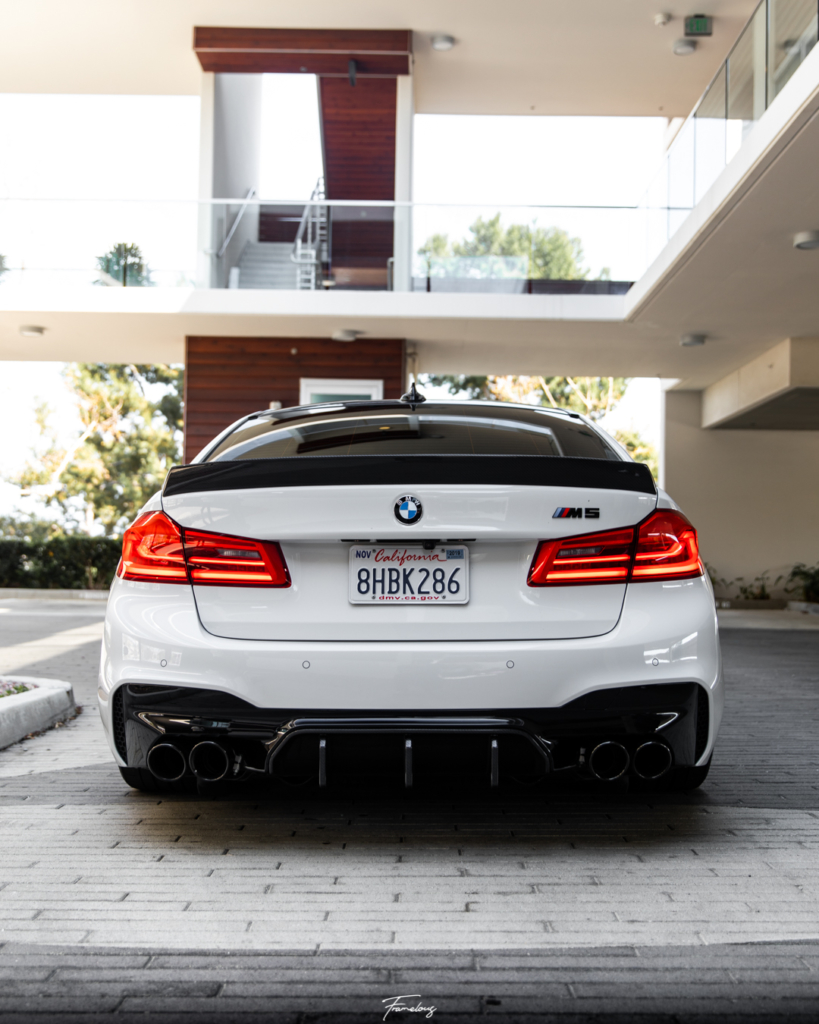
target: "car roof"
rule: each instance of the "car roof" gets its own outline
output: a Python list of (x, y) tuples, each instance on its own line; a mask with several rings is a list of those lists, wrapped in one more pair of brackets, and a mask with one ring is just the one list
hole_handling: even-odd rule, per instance
[(275, 410), (260, 410), (249, 415), (246, 419), (267, 418), (279, 422), (316, 416), (325, 413), (355, 413), (399, 411), (410, 412), (452, 412), (465, 409), (472, 409), (477, 412), (487, 411), (512, 419), (516, 413), (555, 415), (582, 421), (583, 417), (579, 414), (562, 408), (538, 406), (526, 404), (474, 399), (423, 399), (419, 403), (403, 399), (354, 400), (318, 403)]

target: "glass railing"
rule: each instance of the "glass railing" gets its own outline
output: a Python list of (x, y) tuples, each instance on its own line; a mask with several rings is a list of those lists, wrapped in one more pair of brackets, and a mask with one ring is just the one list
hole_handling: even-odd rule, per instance
[(647, 256), (650, 263), (657, 256), (733, 157), (752, 128), (781, 91), (817, 42), (817, 0), (762, 0), (692, 113), (679, 131), (640, 204), (645, 214)]
[(0, 274), (0, 290), (88, 287), (132, 287), (305, 290), (377, 290), (514, 294), (623, 294), (645, 267), (645, 234), (636, 207), (491, 206), (325, 201), (275, 201), (247, 197), (243, 199), (185, 202), (0, 199), (0, 248), (6, 270)]

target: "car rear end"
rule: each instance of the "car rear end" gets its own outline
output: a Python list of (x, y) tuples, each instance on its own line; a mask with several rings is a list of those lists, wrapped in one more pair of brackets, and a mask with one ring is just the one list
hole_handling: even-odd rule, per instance
[(120, 767), (159, 784), (270, 776), (327, 780), (349, 768), (380, 776), (392, 772), (407, 785), (459, 771), (481, 773), (492, 786), (507, 776), (536, 778), (567, 769), (610, 780), (628, 773), (647, 780), (708, 764), (721, 713), (721, 672), (713, 597), (696, 547), (696, 532), (667, 497), (658, 495), (647, 467), (631, 461), (608, 437), (575, 414), (486, 403), (347, 403), (257, 414), (234, 426), (193, 465), (172, 470), (163, 490), (128, 531), (108, 610), (100, 683), (103, 717)]

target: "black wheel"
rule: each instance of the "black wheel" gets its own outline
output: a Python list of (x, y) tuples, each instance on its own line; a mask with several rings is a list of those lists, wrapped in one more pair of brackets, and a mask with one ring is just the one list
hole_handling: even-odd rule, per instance
[(119, 766), (119, 770), (124, 781), (132, 788), (145, 792), (155, 792), (159, 790), (159, 783), (148, 770), (136, 768)]
[(693, 790), (698, 788), (706, 781), (711, 765), (711, 758), (705, 765), (672, 769), (665, 778), (661, 780), (665, 784), (663, 788), (669, 791), (677, 792)]
[(171, 782), (165, 782), (154, 777), (148, 769), (141, 768), (125, 767), (120, 766), (119, 770), (124, 781), (131, 787), (140, 791), (152, 793), (161, 792), (175, 792), (179, 793), (195, 791), (195, 780), (186, 778)]

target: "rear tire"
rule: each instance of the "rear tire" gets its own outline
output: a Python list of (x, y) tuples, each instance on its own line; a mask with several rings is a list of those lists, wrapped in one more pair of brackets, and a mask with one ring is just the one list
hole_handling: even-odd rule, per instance
[(629, 782), (630, 791), (635, 793), (682, 792), (690, 791), (698, 788), (706, 781), (711, 765), (711, 758), (705, 765), (673, 768), (658, 780), (644, 780), (634, 776), (630, 777)]
[(698, 790), (707, 777), (710, 769), (710, 757), (705, 764), (692, 768), (673, 768), (669, 773), (669, 778), (665, 784), (665, 788), (673, 793), (684, 793), (688, 790)]
[(129, 787), (145, 792), (155, 792), (159, 790), (158, 782), (148, 770), (136, 768), (119, 766), (119, 770), (123, 779)]
[(711, 765), (711, 757), (705, 765), (672, 769), (668, 774), (667, 779), (660, 780), (666, 784), (662, 787), (671, 792), (682, 792), (697, 789), (706, 781)]
[(172, 792), (183, 793), (195, 791), (195, 780), (185, 778), (171, 782), (167, 782), (157, 779), (148, 769), (119, 766), (119, 770), (124, 781), (131, 787), (142, 792), (154, 793), (159, 792)]

